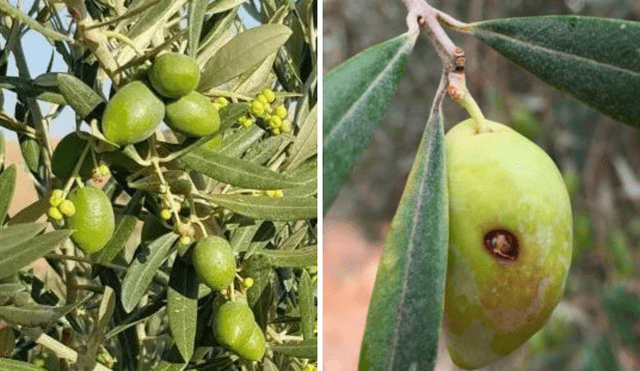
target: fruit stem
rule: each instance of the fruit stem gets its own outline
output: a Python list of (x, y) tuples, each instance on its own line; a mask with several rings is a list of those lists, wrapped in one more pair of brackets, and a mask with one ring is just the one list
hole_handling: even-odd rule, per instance
[[(63, 190), (63, 199), (65, 199), (69, 192), (74, 182), (79, 179), (78, 175), (86, 157), (89, 150), (91, 146), (90, 140), (85, 146), (85, 147), (75, 166), (71, 176), (68, 180)], [(81, 180), (79, 183), (82, 184)]]
[(484, 124), (486, 120), (480, 108), (468, 90), (465, 85), (462, 98), (459, 102), (460, 105), (467, 110), (471, 117), (474, 121), (475, 125), (475, 130), (477, 134), (484, 133), (491, 130)]

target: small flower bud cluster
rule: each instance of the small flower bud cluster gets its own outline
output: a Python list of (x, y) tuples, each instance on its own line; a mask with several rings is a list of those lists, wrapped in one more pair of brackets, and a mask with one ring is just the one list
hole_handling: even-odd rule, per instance
[(265, 193), (268, 197), (277, 198), (281, 198), (285, 195), (284, 194), (282, 189), (278, 189), (276, 190), (266, 190)]
[(59, 189), (52, 190), (52, 192), (48, 200), (51, 207), (50, 207), (48, 211), (48, 215), (51, 219), (55, 220), (60, 221), (65, 217), (70, 217), (75, 215), (76, 210), (74, 204), (69, 200), (65, 199), (63, 191)]
[(229, 102), (225, 97), (219, 97), (214, 101), (213, 105), (215, 109), (219, 111), (221, 109), (227, 106), (228, 106)]
[(283, 133), (289, 133), (292, 129), (292, 123), (287, 119), (288, 115), (287, 107), (276, 101), (275, 93), (272, 90), (267, 88), (262, 91), (251, 103), (250, 112), (250, 116), (244, 116), (239, 119), (240, 124), (245, 127), (249, 127), (254, 123), (256, 118), (262, 118), (274, 136)]

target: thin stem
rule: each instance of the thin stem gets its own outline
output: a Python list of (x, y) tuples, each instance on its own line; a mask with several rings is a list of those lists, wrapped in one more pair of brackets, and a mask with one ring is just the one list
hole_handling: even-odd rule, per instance
[(459, 103), (463, 108), (465, 108), (472, 118), (474, 120), (476, 133), (483, 133), (489, 131), (489, 130), (485, 124), (485, 118), (481, 110), (476, 102), (469, 92), (465, 86), (465, 90), (463, 96)]

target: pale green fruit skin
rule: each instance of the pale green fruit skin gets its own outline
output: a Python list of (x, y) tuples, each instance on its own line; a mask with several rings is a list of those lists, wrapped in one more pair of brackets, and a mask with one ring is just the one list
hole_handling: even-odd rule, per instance
[[(493, 131), (476, 135), (473, 120), (466, 120), (452, 128), (445, 137), (445, 153), (448, 179), (449, 201), (449, 257), (445, 292), (444, 333), (452, 360), (459, 366), (466, 369), (480, 368), (505, 356), (520, 346), (544, 325), (562, 296), (572, 256), (572, 221), (570, 200), (561, 174), (549, 156), (535, 144), (508, 127), (491, 121), (484, 123)], [(484, 234), (495, 229), (504, 229), (512, 232), (519, 241), (519, 257), (511, 264), (497, 261), (484, 246)]]
[(195, 59), (183, 54), (173, 53), (167, 53), (156, 58), (149, 73), (149, 79), (154, 89), (161, 95), (167, 98), (178, 98), (186, 95), (193, 91), (198, 85), (200, 78), (200, 72), (198, 64)]
[(216, 236), (210, 236), (200, 240), (194, 248), (192, 260), (197, 273), (201, 281), (211, 288), (219, 291), (228, 287), (233, 281), (236, 271), (236, 261), (232, 249), (226, 239)]
[(165, 106), (161, 99), (144, 83), (140, 81), (132, 81), (120, 89), (108, 102), (102, 117), (102, 130), (106, 139), (119, 145), (135, 144), (146, 139), (157, 129), (165, 115)]
[(236, 353), (243, 358), (253, 361), (258, 361), (262, 359), (264, 355), (266, 343), (265, 339), (264, 334), (258, 324), (254, 322), (252, 332), (249, 338), (246, 342), (235, 349)]
[(221, 305), (217, 311), (214, 322), (214, 334), (218, 342), (234, 350), (246, 343), (252, 335), (255, 320), (252, 311), (246, 303), (238, 302), (228, 302)]
[(112, 206), (110, 200), (102, 190), (92, 187), (84, 187), (78, 189), (70, 195), (69, 200), (74, 204), (76, 211), (72, 217), (67, 218), (67, 224), (69, 228), (76, 231), (70, 237), (85, 253), (92, 254), (102, 249), (107, 243), (113, 234), (115, 227), (115, 218)]
[(203, 95), (194, 91), (187, 95), (166, 105), (166, 112), (165, 123), (172, 129), (182, 133), (188, 136), (204, 136), (216, 132), (220, 127), (220, 117), (218, 112), (210, 101)]

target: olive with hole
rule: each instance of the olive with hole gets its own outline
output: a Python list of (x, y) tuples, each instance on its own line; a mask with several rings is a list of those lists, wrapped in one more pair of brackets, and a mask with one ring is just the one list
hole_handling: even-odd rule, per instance
[(253, 328), (255, 321), (253, 313), (247, 304), (233, 301), (225, 303), (220, 306), (215, 314), (214, 325), (214, 334), (216, 339), (219, 343), (228, 347), (234, 350), (247, 342), (253, 333)]
[(199, 137), (214, 133), (220, 128), (220, 117), (218, 112), (208, 98), (201, 94), (195, 91), (177, 100), (170, 102), (166, 105), (166, 113), (165, 122), (170, 128), (187, 136), (192, 136)]
[(164, 97), (169, 98), (180, 98), (192, 92), (197, 86), (200, 80), (200, 72), (198, 64), (195, 59), (183, 54), (175, 53), (166, 53), (157, 57), (153, 63), (149, 72), (149, 79), (155, 91)]
[(445, 153), (449, 199), (449, 249), (444, 308), (444, 333), (451, 358), (460, 368), (471, 369), (483, 367), (511, 353), (543, 326), (562, 297), (572, 257), (572, 217), (570, 200), (562, 175), (550, 157), (537, 145), (507, 126), (487, 120), (479, 128), (471, 118), (456, 125), (445, 135)]
[[(74, 131), (63, 138), (57, 145), (53, 153), (51, 163), (52, 171), (54, 175), (61, 179), (66, 180), (71, 176), (75, 167), (78, 163), (83, 152), (88, 143), (86, 139), (81, 138), (78, 133)], [(89, 149), (84, 159), (79, 171), (79, 176), (84, 180), (92, 177), (93, 167), (93, 162), (92, 155)]]
[(243, 344), (242, 344), (235, 349), (234, 350), (237, 354), (243, 358), (254, 361), (258, 361), (262, 359), (264, 355), (265, 351), (265, 346), (266, 344), (264, 334), (258, 324), (254, 322), (252, 332), (248, 340)]
[(86, 254), (92, 254), (102, 249), (107, 243), (113, 234), (115, 227), (115, 220), (114, 213), (111, 202), (105, 193), (100, 189), (92, 187), (83, 187), (72, 192), (68, 198), (73, 204), (75, 208), (75, 212), (72, 216), (67, 218), (67, 227), (75, 231), (70, 237)]
[(119, 145), (125, 145), (138, 143), (146, 139), (158, 128), (165, 114), (165, 106), (161, 99), (144, 83), (140, 81), (132, 81), (120, 89), (108, 102), (102, 117), (102, 130), (106, 139)]
[(226, 239), (218, 236), (209, 236), (200, 240), (193, 249), (192, 260), (200, 280), (212, 289), (220, 291), (228, 287), (233, 282), (236, 271), (236, 263), (234, 255), (229, 243)]

